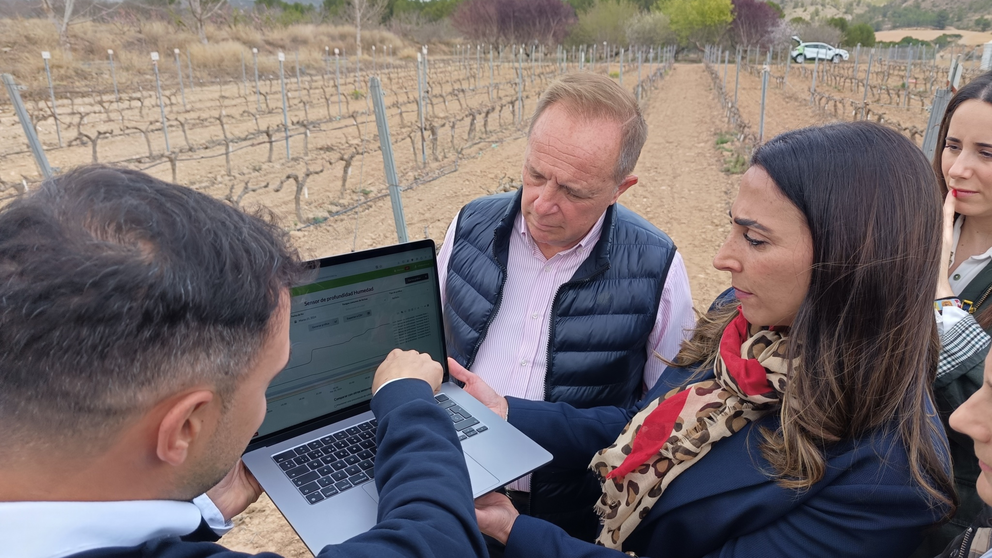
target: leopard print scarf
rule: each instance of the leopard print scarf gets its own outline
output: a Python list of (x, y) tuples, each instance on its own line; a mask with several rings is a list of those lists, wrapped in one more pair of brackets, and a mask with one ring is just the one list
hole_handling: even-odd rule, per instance
[(618, 550), (675, 478), (708, 452), (712, 444), (741, 430), (748, 424), (779, 408), (780, 398), (786, 387), (789, 364), (787, 358), (787, 338), (783, 333), (749, 325), (739, 310), (737, 315), (725, 329), (720, 342), (720, 350), (714, 366), (715, 378), (672, 390), (649, 404), (635, 416), (612, 445), (598, 452), (589, 465), (603, 482), (603, 495), (595, 507), (604, 524), (596, 544)]

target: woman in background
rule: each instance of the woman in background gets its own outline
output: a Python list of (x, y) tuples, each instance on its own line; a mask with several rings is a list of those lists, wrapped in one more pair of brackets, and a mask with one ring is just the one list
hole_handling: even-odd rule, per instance
[[(945, 426), (951, 413), (983, 384), (983, 362), (989, 346), (987, 332), (992, 330), (992, 188), (992, 72), (987, 72), (962, 87), (949, 103), (940, 127), (933, 166), (944, 201), (944, 222), (942, 266), (936, 297), (937, 322), (943, 346), (934, 387), (935, 402)], [(933, 556), (964, 530), (981, 510), (983, 504), (974, 488), (981, 471), (969, 438), (949, 427), (947, 432), (954, 469), (955, 485), (960, 502), (958, 513), (951, 521), (929, 536), (914, 557)]]

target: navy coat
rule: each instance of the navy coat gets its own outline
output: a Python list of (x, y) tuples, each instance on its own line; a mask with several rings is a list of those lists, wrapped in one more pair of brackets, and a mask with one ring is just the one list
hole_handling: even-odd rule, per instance
[[(396, 558), (459, 557), (488, 556), (476, 523), (471, 486), (460, 445), (447, 414), (436, 404), (427, 383), (404, 380), (384, 386), (372, 400), (372, 408), (379, 421), (377, 432), (378, 449), (375, 480), (380, 495), (377, 527), (340, 544), (325, 547), (317, 556), (321, 558), (341, 557)], [(218, 538), (202, 522), (200, 528), (187, 537), (162, 539), (133, 547), (100, 549), (76, 554), (69, 558), (235, 558), (248, 556), (213, 543)], [(275, 553), (261, 553), (258, 558), (279, 558)]]
[[(917, 547), (926, 528), (943, 517), (945, 510), (932, 504), (911, 478), (904, 448), (893, 435), (880, 433), (872, 437), (839, 443), (830, 449), (825, 477), (807, 491), (784, 490), (771, 475), (772, 467), (761, 455), (761, 427), (776, 429), (780, 425), (778, 413), (772, 413), (729, 438), (718, 441), (702, 459), (675, 479), (624, 545), (624, 551), (657, 558), (708, 558), (881, 557), (904, 558)], [(587, 467), (595, 452), (611, 444), (641, 406), (628, 409), (605, 407), (579, 410), (562, 403), (535, 402), (510, 398), (508, 420), (552, 453), (555, 459), (547, 466), (552, 473)], [(519, 516), (507, 542), (506, 558), (566, 558), (618, 557), (621, 553), (568, 537), (561, 529), (535, 518)], [(689, 377), (688, 370), (669, 369), (640, 405), (644, 405)]]

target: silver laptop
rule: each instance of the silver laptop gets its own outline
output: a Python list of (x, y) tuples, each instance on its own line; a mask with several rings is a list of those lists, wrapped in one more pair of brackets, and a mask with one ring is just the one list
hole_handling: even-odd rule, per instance
[(291, 357), (286, 367), (267, 389), (267, 415), (242, 459), (307, 546), (315, 554), (326, 545), (338, 543), (372, 528), (376, 522), (378, 496), (375, 486), (376, 422), (369, 406), (374, 372), (390, 351), (396, 347), (428, 353), (444, 367), (444, 381), (435, 399), (446, 410), (460, 438), (475, 498), (517, 479), (552, 460), (549, 453), (448, 380), (435, 247), (431, 239), (327, 258), (312, 262), (317, 274), (309, 283), (291, 289)]

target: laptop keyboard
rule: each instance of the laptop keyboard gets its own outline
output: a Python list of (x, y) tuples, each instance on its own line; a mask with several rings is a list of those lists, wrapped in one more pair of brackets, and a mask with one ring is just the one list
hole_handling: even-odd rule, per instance
[(468, 438), (488, 430), (488, 427), (480, 423), (481, 422), (459, 406), (444, 394), (440, 394), (434, 397), (439, 405), (446, 410), (453, 422), (460, 441), (464, 441)]
[[(298, 489), (300, 494), (312, 505), (374, 479), (374, 465), (377, 448), (375, 440), (377, 421), (373, 419), (314, 440), (273, 456), (274, 460)], [(439, 406), (446, 410), (456, 429), (460, 441), (487, 431), (487, 427), (445, 395), (441, 394), (434, 396)]]

